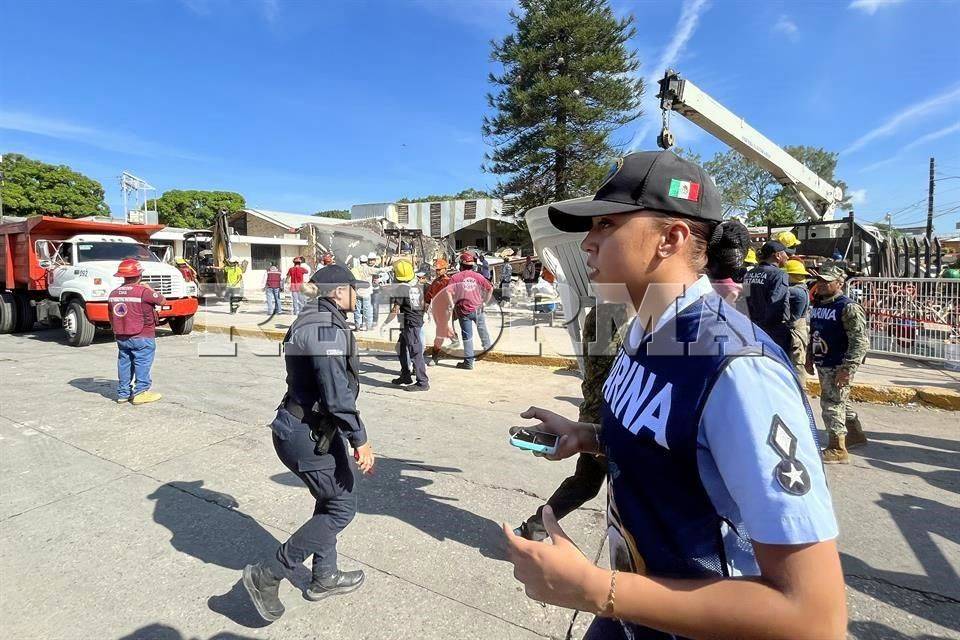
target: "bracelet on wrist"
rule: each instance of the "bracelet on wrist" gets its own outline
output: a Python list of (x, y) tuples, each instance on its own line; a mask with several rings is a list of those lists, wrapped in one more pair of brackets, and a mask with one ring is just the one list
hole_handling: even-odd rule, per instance
[(618, 570), (611, 571), (610, 584), (607, 601), (601, 613), (610, 617), (615, 617), (616, 580), (618, 572)]

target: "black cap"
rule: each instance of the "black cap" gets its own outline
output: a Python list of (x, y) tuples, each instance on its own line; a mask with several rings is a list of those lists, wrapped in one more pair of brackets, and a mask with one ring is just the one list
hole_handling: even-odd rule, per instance
[(787, 250), (784, 244), (777, 241), (768, 241), (760, 248), (759, 257), (762, 259), (766, 258), (778, 252), (786, 252)]
[(317, 270), (310, 278), (310, 282), (319, 285), (347, 285), (356, 289), (371, 286), (367, 281), (358, 279), (347, 269), (341, 265), (333, 264)]
[(551, 223), (563, 232), (587, 232), (592, 226), (591, 218), (603, 215), (633, 212), (639, 210), (654, 210), (670, 214), (719, 222), (722, 218), (721, 197), (713, 181), (699, 165), (680, 158), (670, 151), (647, 151), (628, 154), (611, 166), (609, 174), (592, 201), (551, 204), (548, 211)]

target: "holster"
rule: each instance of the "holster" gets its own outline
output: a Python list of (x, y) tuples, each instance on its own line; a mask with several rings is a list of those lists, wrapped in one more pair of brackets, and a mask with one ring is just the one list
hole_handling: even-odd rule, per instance
[(338, 428), (329, 417), (315, 412), (312, 408), (308, 410), (289, 398), (285, 398), (283, 405), (290, 414), (307, 425), (311, 432), (311, 439), (316, 443), (314, 451), (316, 455), (324, 455), (328, 453)]

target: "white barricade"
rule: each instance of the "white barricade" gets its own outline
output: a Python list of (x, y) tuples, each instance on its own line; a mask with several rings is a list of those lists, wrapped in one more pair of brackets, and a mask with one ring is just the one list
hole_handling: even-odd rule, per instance
[(960, 279), (854, 277), (846, 282), (847, 295), (862, 305), (866, 313), (871, 352), (889, 354), (918, 359), (949, 362), (960, 361)]

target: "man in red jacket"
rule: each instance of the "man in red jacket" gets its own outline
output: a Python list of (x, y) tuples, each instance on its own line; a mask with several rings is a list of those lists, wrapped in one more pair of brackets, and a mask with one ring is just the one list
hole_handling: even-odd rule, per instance
[(124, 284), (109, 294), (108, 308), (111, 325), (118, 345), (118, 372), (119, 380), (117, 403), (123, 403), (132, 400), (132, 404), (145, 404), (159, 400), (163, 396), (150, 390), (151, 382), (150, 372), (155, 354), (155, 330), (158, 318), (155, 307), (165, 303), (164, 297), (140, 281), (143, 269), (136, 259), (125, 259), (120, 263), (116, 276), (124, 278)]

